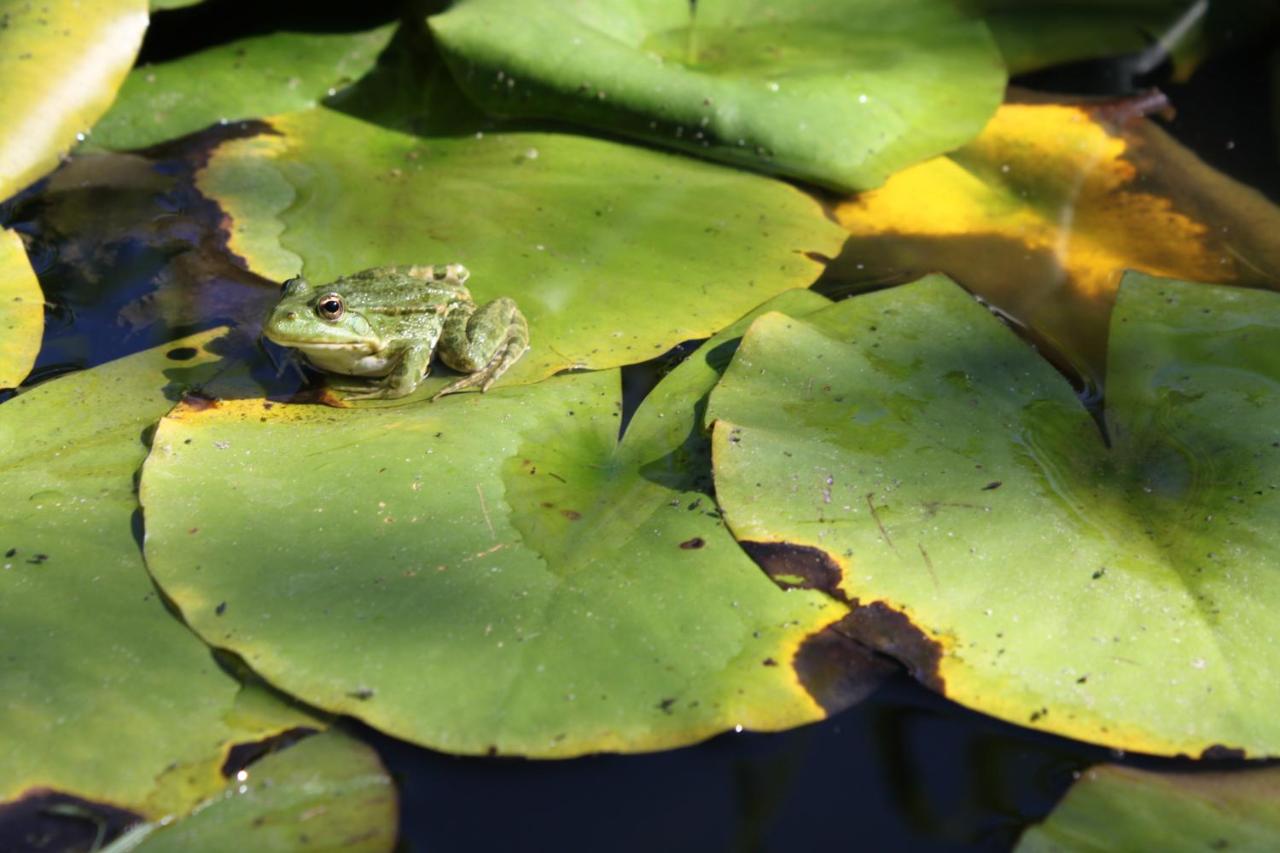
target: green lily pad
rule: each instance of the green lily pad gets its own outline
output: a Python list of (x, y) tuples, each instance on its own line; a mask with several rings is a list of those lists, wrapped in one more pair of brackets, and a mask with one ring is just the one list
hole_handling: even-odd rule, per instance
[(208, 332), (41, 385), (0, 405), (0, 466), (7, 496), (0, 514), (0, 617), (5, 629), (7, 663), (0, 669), (0, 751), (5, 757), (0, 777), (0, 803), (48, 788), (154, 817), (182, 810), (222, 785), (218, 768), (234, 742), (258, 740), (312, 719), (259, 697), (238, 698), (245, 688), (221, 670), (206, 647), (166, 610), (147, 574), (131, 528), (137, 508), (133, 477), (145, 454), (141, 435), (173, 403), (170, 395), (212, 377), (216, 357), (209, 350), (218, 332)]
[(133, 62), (148, 22), (146, 0), (78, 0), (56, 3), (35, 3), (24, 0), (0, 0), (0, 96), (0, 115), (6, 116), (0, 135), (0, 200), (6, 199), (52, 169), (75, 142), (106, 111)]
[(372, 748), (344, 734), (332, 731), (311, 736), (280, 752), (268, 755), (237, 774), (220, 795), (198, 806), (191, 815), (173, 824), (138, 827), (103, 853), (226, 850), (299, 853), (303, 851), (343, 851), (347, 853), (377, 853), (394, 849), (397, 830), (397, 799), (392, 781)]
[(190, 133), (217, 123), (250, 118), (313, 106), (327, 95), (363, 76), (372, 66), (392, 35), (393, 24), (365, 32), (324, 34), (277, 32), (223, 44), (167, 63), (138, 67), (127, 76), (112, 109), (94, 126), (90, 140), (94, 146), (117, 149), (140, 148)]
[(1176, 853), (1211, 850), (1273, 850), (1280, 847), (1280, 768), (1206, 773), (1159, 773), (1112, 765), (1087, 770), (1045, 822), (1028, 830), (1020, 840), (1015, 853), (1105, 853), (1123, 850), (1158, 850)]
[(716, 493), (731, 528), (772, 574), (799, 575), (793, 583), (824, 588), (852, 608), (844, 630), (903, 659), (922, 681), (959, 702), (1011, 721), (1128, 750), (1167, 754), (1280, 753), (1280, 683), (1272, 650), (1280, 639), (1276, 530), (1280, 517), (1280, 294), (1192, 284), (1131, 274), (1122, 287), (1112, 325), (1105, 417), (1110, 446), (1063, 378), (960, 289), (938, 278), (849, 300), (804, 321), (773, 313), (756, 321), (710, 401)]
[(831, 0), (770, 4), (747, 0), (679, 0), (528, 4), (513, 0), (466, 0), (428, 21), (460, 85), (480, 106), (497, 115), (564, 119), (748, 168), (796, 178), (846, 192), (878, 186), (892, 171), (958, 147), (977, 134), (1002, 99), (1006, 79), (999, 53), (985, 25), (939, 0)]
[[(566, 756), (596, 751), (638, 751), (680, 746), (735, 727), (771, 730), (799, 725), (855, 700), (866, 683), (838, 684), (822, 666), (832, 638), (823, 629), (845, 610), (817, 592), (779, 590), (733, 543), (707, 493), (707, 450), (694, 411), (717, 374), (706, 362), (727, 340), (712, 341), (653, 392), (619, 443), (619, 373), (613, 370), (557, 377), (541, 383), (388, 408), (343, 409), (230, 399), (208, 408), (180, 406), (161, 422), (142, 480), (148, 566), (194, 630), (212, 644), (233, 650), (266, 679), (295, 695), (417, 743), (452, 752)], [(778, 304), (811, 311), (817, 296), (804, 292)]]
[(1203, 13), (1187, 15), (1192, 4), (1176, 0), (1076, 0), (1068, 4), (1028, 3), (1023, 0), (962, 0), (962, 6), (970, 8), (987, 22), (1004, 58), (1010, 74), (1019, 74), (1062, 63), (1139, 53), (1153, 46), (1160, 37), (1171, 39), (1166, 48), (1153, 54), (1151, 70), (1170, 50), (1187, 49), (1189, 40), (1199, 38)]
[(29, 373), (39, 352), (44, 322), (43, 297), (39, 282), (29, 263), (23, 242), (17, 232), (0, 229), (0, 388), (16, 387)]
[(189, 7), (205, 2), (205, 0), (149, 0), (149, 7), (152, 12), (170, 10)]
[(473, 273), (468, 285), (479, 302), (506, 295), (515, 298), (529, 321), (532, 348), (498, 384), (535, 381), (569, 367), (603, 368), (646, 360), (685, 340), (706, 337), (778, 292), (811, 283), (822, 268), (816, 257), (836, 254), (844, 236), (815, 200), (785, 184), (718, 166), (617, 143), (557, 133), (494, 133), (426, 138), (388, 130), (324, 108), (271, 118), (275, 132), (221, 144), (197, 179), (200, 190), (218, 202), (229, 217), (230, 247), (253, 271), (279, 281), (302, 271), (317, 284), (365, 268), (393, 264), (463, 262)]

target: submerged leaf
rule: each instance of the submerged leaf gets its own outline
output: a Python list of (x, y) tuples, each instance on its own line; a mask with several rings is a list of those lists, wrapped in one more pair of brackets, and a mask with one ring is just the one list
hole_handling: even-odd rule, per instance
[(108, 109), (137, 52), (148, 21), (146, 0), (71, 0), (40, 4), (26, 0), (0, 0), (0, 102), (0, 114), (6, 118), (0, 132), (0, 200), (6, 199), (52, 169), (75, 142)]
[(0, 388), (15, 388), (29, 373), (39, 352), (44, 323), (43, 297), (38, 280), (28, 260), (22, 239), (16, 231), (0, 230)]
[(1015, 853), (1106, 853), (1123, 850), (1158, 850), (1174, 853), (1211, 850), (1273, 850), (1280, 847), (1280, 767), (1211, 773), (1158, 773), (1110, 764), (1088, 770), (1075, 783), (1045, 822), (1031, 828), (1020, 839)]
[(378, 853), (395, 848), (397, 828), (397, 798), (392, 781), (373, 748), (335, 730), (311, 736), (284, 750), (266, 756), (232, 778), (219, 796), (202, 804), (190, 815), (170, 825), (136, 828), (137, 844), (122, 839), (103, 853), (221, 850), (251, 850), (261, 853), (302, 853), (306, 851), (342, 851), (346, 853)]
[(229, 217), (230, 247), (254, 272), (282, 281), (300, 270), (315, 284), (365, 268), (394, 264), (464, 263), (472, 272), (468, 285), (479, 303), (501, 296), (514, 297), (529, 322), (532, 349), (498, 383), (533, 382), (565, 368), (607, 367), (647, 360), (685, 340), (707, 336), (777, 292), (811, 283), (822, 267), (816, 257), (834, 255), (845, 236), (813, 199), (785, 184), (714, 165), (616, 143), (565, 134), (504, 132), (427, 138), (387, 130), (327, 109), (315, 109), (272, 118), (273, 133), (221, 144), (198, 179), (201, 190), (220, 204)]
[(361, 33), (308, 33), (276, 32), (224, 44), (158, 65), (146, 65), (133, 70), (125, 80), (113, 108), (94, 126), (90, 142), (95, 146), (118, 149), (144, 147), (196, 131), (210, 125), (314, 106), (325, 96), (359, 78), (372, 67), (380, 50), (387, 44), (394, 27), (389, 25)]
[[(841, 682), (808, 653), (811, 644), (857, 656), (823, 631), (844, 609), (820, 594), (774, 588), (733, 542), (705, 490), (706, 450), (694, 410), (717, 374), (705, 361), (730, 340), (709, 343), (655, 390), (619, 443), (619, 380), (616, 370), (559, 377), (536, 384), (389, 408), (344, 410), (252, 400), (225, 401), (206, 409), (181, 406), (162, 422), (142, 478), (149, 567), (191, 626), (211, 643), (237, 652), (259, 673), (290, 693), (418, 743), (454, 752), (565, 756), (603, 750), (636, 751), (680, 746), (735, 727), (771, 730), (797, 725), (856, 700), (881, 670), (865, 653), (855, 682)], [(818, 297), (802, 292), (777, 304), (810, 311)]]
[(1164, 754), (1280, 754), (1280, 682), (1272, 649), (1280, 641), (1277, 527), (1280, 505), (1280, 294), (1167, 281), (1132, 274), (1121, 292), (1112, 327), (1106, 418), (1110, 447), (1062, 377), (957, 287), (939, 278), (851, 299), (802, 321), (773, 313), (755, 322), (711, 400), (716, 493), (732, 530), (773, 574), (786, 558), (822, 569), (791, 585), (819, 586), (852, 608), (842, 629), (905, 661), (922, 681), (959, 702), (1010, 721), (1124, 749)]
[(0, 802), (51, 788), (155, 817), (189, 806), (222, 784), (218, 768), (233, 742), (263, 738), (311, 719), (294, 711), (237, 713), (240, 684), (221, 670), (206, 647), (168, 612), (147, 575), (131, 527), (137, 507), (133, 477), (146, 452), (140, 436), (172, 403), (172, 396), (213, 376), (215, 332), (202, 334), (41, 385), (0, 405), (0, 464), (6, 497), (0, 512), (0, 614), (10, 652), (0, 674), (0, 753), (5, 756), (0, 782)]
[(829, 0), (775, 4), (751, 0), (547, 2), (532, 4), (511, 0), (465, 0), (429, 22), (462, 88), (485, 109), (498, 115), (565, 119), (733, 164), (849, 191), (879, 185), (890, 172), (954, 148), (974, 136), (1001, 100), (1006, 77), (987, 27), (940, 0)]
[[(1056, 104), (1012, 104), (1002, 107), (980, 137), (962, 149), (894, 175), (882, 189), (851, 198), (836, 209), (839, 221), (854, 234), (834, 274), (858, 286), (942, 271), (1025, 322), (1062, 352), (1087, 378), (1100, 378), (1108, 317), (1121, 276), (1129, 269), (1175, 278), (1280, 287), (1280, 256), (1273, 236), (1280, 231), (1280, 211), (1256, 191), (1217, 173), (1146, 120), (1113, 127), (1104, 108)], [(1134, 107), (1122, 103), (1110, 107), (1114, 116)]]

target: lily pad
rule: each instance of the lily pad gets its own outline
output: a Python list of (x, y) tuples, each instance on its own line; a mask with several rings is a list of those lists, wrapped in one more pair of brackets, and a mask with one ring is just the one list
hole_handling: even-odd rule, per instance
[[(340, 409), (248, 399), (223, 401), (211, 407), (180, 406), (161, 422), (142, 480), (148, 566), (194, 630), (213, 645), (233, 650), (267, 680), (315, 705), (354, 716), (399, 737), (445, 751), (554, 757), (601, 751), (651, 750), (683, 745), (731, 728), (779, 729), (814, 720), (866, 692), (862, 674), (853, 685), (831, 677), (823, 655), (834, 642), (824, 630), (845, 608), (814, 591), (781, 591), (759, 572), (725, 530), (706, 488), (707, 450), (694, 411), (717, 374), (704, 360), (729, 342), (721, 338), (666, 380), (678, 393), (658, 387), (619, 442), (619, 375), (613, 370), (557, 377), (541, 383), (388, 408)], [(804, 293), (779, 304), (811, 311), (817, 296)]]
[(1158, 850), (1176, 853), (1211, 850), (1273, 850), (1280, 846), (1280, 768), (1204, 773), (1159, 773), (1110, 764), (1085, 771), (1045, 822), (1026, 831), (1016, 848), (1016, 853), (1106, 853), (1121, 850)]
[(1149, 121), (1135, 120), (1154, 103), (1140, 99), (1092, 105), (1041, 103), (1006, 104), (978, 138), (958, 151), (895, 174), (884, 187), (840, 203), (835, 214), (853, 236), (830, 276), (854, 289), (941, 271), (1029, 325), (1087, 379), (1100, 381), (1104, 365), (1108, 319), (1122, 275), (1130, 269), (1173, 278), (1280, 288), (1280, 210), (1262, 194), (1212, 169)]
[(90, 140), (93, 145), (115, 149), (140, 148), (197, 131), (210, 125), (309, 107), (364, 75), (372, 66), (392, 35), (393, 24), (358, 33), (311, 33), (277, 32), (224, 44), (169, 62), (135, 68), (124, 81), (113, 108), (94, 126)]
[(8, 198), (52, 169), (75, 142), (106, 111), (133, 62), (148, 22), (146, 0), (74, 0), (42, 4), (18, 0), (0, 0), (0, 85), (0, 114), (6, 117), (0, 135), (0, 200)]
[(517, 0), (464, 0), (428, 21), (460, 85), (480, 106), (497, 115), (564, 119), (737, 165), (849, 191), (877, 186), (893, 171), (957, 147), (977, 134), (1003, 97), (1005, 76), (999, 53), (985, 25), (941, 0), (829, 0), (772, 4), (748, 0), (687, 0), (522, 3)]
[(218, 202), (229, 218), (229, 246), (256, 273), (281, 281), (301, 271), (316, 283), (366, 268), (391, 264), (464, 263), (473, 273), (468, 285), (479, 302), (506, 295), (515, 298), (529, 321), (532, 348), (498, 383), (533, 382), (568, 367), (602, 368), (646, 360), (685, 340), (706, 337), (778, 292), (811, 283), (821, 270), (820, 256), (834, 255), (845, 237), (815, 200), (785, 184), (707, 163), (612, 142), (556, 133), (494, 133), (428, 138), (387, 130), (325, 108), (272, 117), (273, 132), (221, 144), (198, 179), (200, 190)]
[(241, 703), (242, 685), (222, 671), (205, 646), (168, 612), (146, 573), (131, 524), (137, 509), (133, 477), (145, 454), (141, 435), (172, 403), (172, 395), (213, 376), (215, 330), (44, 384), (0, 405), (0, 465), (7, 494), (0, 515), (0, 613), (8, 649), (0, 675), (0, 752), (6, 757), (0, 777), (0, 803), (49, 788), (153, 817), (180, 811), (222, 786), (218, 768), (234, 742), (259, 740), (287, 728), (311, 723), (310, 717), (258, 698)]
[(844, 631), (903, 659), (923, 683), (968, 706), (1008, 720), (1087, 741), (1153, 754), (1280, 754), (1280, 683), (1272, 650), (1280, 639), (1276, 528), (1280, 513), (1280, 294), (1131, 276), (1122, 288), (1112, 325), (1105, 419), (1108, 442), (1063, 378), (960, 289), (939, 277), (846, 301), (805, 321), (770, 313), (755, 322), (710, 401), (716, 493), (732, 531), (771, 573), (797, 585), (821, 587), (851, 607)]
[(287, 853), (307, 851), (343, 851), (347, 853), (377, 853), (395, 848), (397, 828), (397, 798), (392, 781), (372, 748), (342, 733), (331, 731), (311, 736), (280, 752), (270, 754), (236, 774), (219, 796), (201, 804), (191, 815), (172, 824), (140, 826), (103, 853), (215, 850), (248, 850)]
[(44, 322), (43, 297), (38, 280), (30, 265), (21, 237), (14, 231), (0, 229), (0, 388), (16, 387), (30, 372), (39, 351)]

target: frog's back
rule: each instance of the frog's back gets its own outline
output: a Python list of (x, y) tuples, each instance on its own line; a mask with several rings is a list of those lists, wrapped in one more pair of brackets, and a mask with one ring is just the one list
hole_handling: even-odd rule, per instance
[(333, 290), (342, 294), (352, 308), (411, 306), (421, 306), (461, 301), (470, 301), (471, 297), (465, 282), (470, 273), (463, 266), (456, 264), (443, 265), (406, 265), (371, 268), (342, 277), (332, 284)]

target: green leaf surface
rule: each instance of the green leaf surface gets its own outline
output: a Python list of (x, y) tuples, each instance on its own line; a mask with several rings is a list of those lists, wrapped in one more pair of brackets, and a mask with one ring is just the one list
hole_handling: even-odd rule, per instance
[[(970, 9), (986, 21), (1001, 51), (1010, 74), (1019, 74), (1063, 63), (1140, 53), (1152, 49), (1149, 71), (1173, 50), (1187, 47), (1190, 39), (1199, 39), (1203, 13), (1187, 15), (1191, 4), (1178, 0), (1077, 0), (1069, 3), (1026, 2), (1022, 0), (962, 0), (961, 5)], [(1157, 45), (1160, 39), (1166, 40), (1163, 49)]]
[(851, 603), (847, 632), (857, 634), (879, 619), (879, 645), (907, 662), (918, 677), (955, 700), (1004, 719), (1128, 750), (1165, 754), (1280, 753), (1280, 682), (1272, 649), (1279, 640), (1276, 524), (1280, 519), (1280, 294), (1161, 280), (1131, 273), (1122, 287), (1112, 326), (1106, 405), (1108, 444), (1065, 380), (959, 288), (938, 278), (849, 300), (804, 322), (773, 313), (756, 321), (710, 401), (716, 493), (731, 528), (775, 575), (788, 560), (809, 566), (808, 583)]
[(603, 368), (646, 360), (685, 340), (708, 336), (776, 293), (812, 282), (822, 265), (808, 255), (834, 256), (844, 236), (814, 199), (782, 183), (719, 166), (621, 144), (566, 134), (501, 132), (426, 139), (385, 129), (327, 109), (314, 109), (271, 118), (275, 132), (222, 144), (198, 179), (200, 190), (220, 203), (230, 220), (230, 247), (255, 272), (280, 281), (302, 271), (315, 284), (372, 266), (461, 262), (473, 273), (468, 285), (478, 302), (513, 296), (530, 323), (531, 349), (498, 383), (532, 382), (569, 367)]
[(1030, 829), (1021, 837), (1015, 853), (1107, 853), (1111, 851), (1156, 850), (1178, 853), (1212, 850), (1261, 851), (1280, 849), (1280, 768), (1204, 773), (1159, 773), (1112, 765), (1088, 769), (1074, 785), (1045, 822)]
[(94, 126), (90, 140), (94, 146), (117, 149), (140, 148), (187, 134), (217, 123), (253, 118), (313, 106), (326, 96), (352, 83), (372, 68), (378, 55), (391, 37), (394, 24), (359, 33), (316, 33), (276, 32), (232, 42), (164, 63), (136, 68), (127, 76), (112, 109)]
[(43, 295), (37, 278), (28, 260), (23, 242), (17, 232), (0, 229), (0, 388), (15, 388), (29, 373), (39, 352), (44, 324)]
[[(694, 413), (717, 373), (698, 352), (653, 392), (620, 443), (618, 371), (575, 374), (539, 383), (386, 408), (342, 409), (251, 400), (227, 400), (205, 410), (180, 407), (161, 422), (142, 480), (148, 566), (192, 627), (212, 644), (234, 650), (267, 679), (290, 693), (417, 743), (455, 752), (566, 756), (587, 752), (652, 750), (686, 744), (738, 726), (772, 731), (819, 718), (834, 705), (824, 686), (810, 683), (803, 647), (844, 610), (817, 592), (778, 590), (747, 558), (725, 530), (706, 489), (707, 449)], [(811, 311), (816, 295), (788, 294), (780, 304)]]
[(0, 0), (0, 115), (6, 117), (0, 130), (0, 200), (8, 198), (52, 169), (75, 142), (108, 109), (136, 54), (148, 21), (146, 0), (66, 0), (41, 4), (27, 0)]
[(564, 119), (703, 156), (848, 192), (876, 186), (892, 171), (955, 148), (977, 134), (1002, 98), (1006, 78), (998, 52), (984, 24), (937, 0), (813, 0), (780, 4), (751, 0), (702, 0), (695, 5), (682, 0), (524, 3), (517, 0), (466, 0), (428, 21), (461, 86), (485, 109), (497, 115)]
[(138, 843), (126, 836), (103, 853), (122, 853), (134, 850), (151, 853), (228, 850), (250, 850), (262, 853), (318, 853), (323, 850), (347, 853), (380, 853), (394, 849), (397, 830), (397, 800), (393, 783), (372, 747), (334, 730), (309, 737), (285, 750), (268, 755), (234, 776), (219, 796), (201, 804), (189, 817), (163, 827), (150, 826), (133, 831)]
[(189, 7), (205, 2), (205, 0), (149, 0), (149, 7), (152, 12), (170, 10)]
[(0, 620), (5, 627), (6, 662), (0, 669), (0, 744), (0, 802), (42, 789), (54, 789), (155, 817), (189, 806), (221, 785), (218, 767), (233, 742), (260, 739), (311, 719), (264, 700), (241, 704), (242, 685), (221, 670), (206, 647), (166, 610), (145, 570), (131, 527), (137, 506), (133, 477), (146, 452), (141, 438), (181, 389), (213, 376), (215, 357), (209, 349), (217, 334), (212, 331), (41, 385), (0, 405), (0, 466), (6, 497), (0, 510)]

